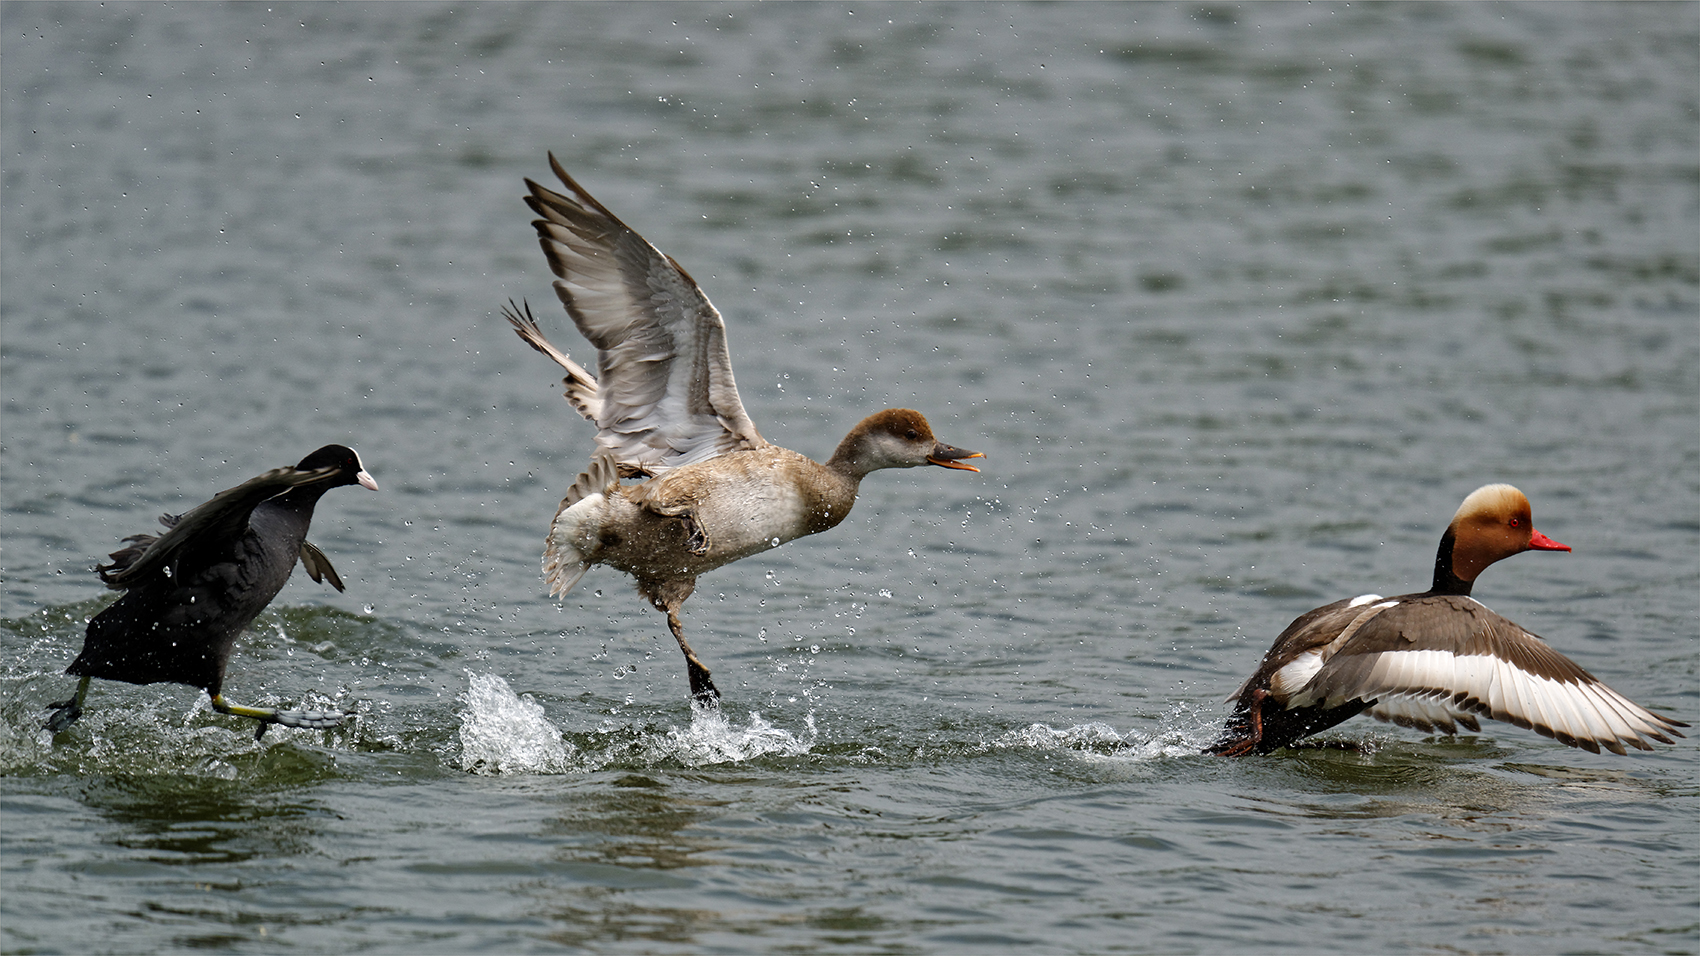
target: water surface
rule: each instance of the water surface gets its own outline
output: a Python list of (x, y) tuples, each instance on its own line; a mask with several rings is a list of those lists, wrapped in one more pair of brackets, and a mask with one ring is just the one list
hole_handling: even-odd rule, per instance
[[(1690, 952), (1700, 949), (1700, 763), (1692, 738), (1654, 754), (1590, 755), (1509, 726), (1449, 739), (1357, 722), (1328, 735), (1361, 747), (1233, 761), (1201, 757), (1235, 688), (1289, 619), (1327, 600), (1424, 588), (1440, 530), (1470, 489), (1509, 480), (1530, 494), (1539, 528), (1576, 551), (1519, 556), (1486, 574), (1477, 594), (1636, 700), (1691, 722), (1700, 712), (1694, 641), (1700, 625), (1700, 8), (1692, 4), (1434, 5), (50, 5), (12, 2), (2, 10), (0, 396), (2, 947), (9, 952), (891, 951), (896, 952)], [(862, 414), (891, 404), (921, 408), (944, 440), (987, 453), (981, 475), (931, 469), (875, 474), (843, 526), (705, 576), (685, 621), (727, 700), (720, 716), (692, 715), (665, 622), (607, 568), (552, 603), (537, 568), (548, 517), (592, 449), (592, 430), (560, 400), (556, 369), (512, 336), (496, 309), (528, 297), (557, 345), (591, 357), (558, 308), (520, 196), (551, 150), (596, 197), (689, 269), (724, 312), (744, 403), (769, 440), (821, 457)], [(90, 617), (111, 599), (88, 570), (125, 535), (331, 440), (354, 445), (384, 488), (328, 495), (312, 533), (349, 586), (339, 595), (298, 575), (240, 645), (226, 687), (237, 701), (356, 709), (348, 728), (253, 735), (186, 687), (97, 684), (87, 716), (55, 742), (37, 728)]]

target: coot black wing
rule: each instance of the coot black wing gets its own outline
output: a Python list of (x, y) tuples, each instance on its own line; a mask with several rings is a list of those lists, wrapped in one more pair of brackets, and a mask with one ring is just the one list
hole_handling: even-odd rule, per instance
[(211, 499), (176, 518), (166, 533), (158, 537), (134, 536), (125, 540), (136, 544), (112, 554), (113, 563), (96, 569), (109, 589), (126, 590), (158, 574), (174, 574), (181, 559), (202, 544), (227, 541), (246, 532), (253, 509), (263, 502), (296, 487), (323, 480), (339, 473), (339, 466), (305, 470), (293, 467), (273, 469), (238, 486), (218, 493)]

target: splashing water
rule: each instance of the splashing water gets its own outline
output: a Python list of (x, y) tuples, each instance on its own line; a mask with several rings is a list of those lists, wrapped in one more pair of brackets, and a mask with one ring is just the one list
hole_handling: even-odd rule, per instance
[(467, 705), (458, 715), (461, 721), (459, 733), (462, 746), (461, 770), (477, 774), (528, 773), (563, 773), (569, 769), (569, 759), (574, 749), (545, 715), (544, 708), (529, 695), (518, 696), (501, 676), (469, 673), (470, 687), (461, 700)]
[(796, 756), (808, 753), (818, 738), (813, 713), (806, 718), (807, 734), (802, 737), (771, 724), (758, 713), (750, 712), (748, 724), (740, 727), (729, 721), (722, 708), (704, 709), (693, 706), (693, 720), (686, 729), (670, 728), (665, 738), (656, 737), (646, 741), (644, 758), (648, 761), (675, 760), (688, 766), (701, 766), (749, 760), (767, 755)]
[(1175, 705), (1157, 732), (1149, 735), (1130, 730), (1124, 735), (1102, 721), (1082, 724), (1059, 730), (1038, 722), (1006, 733), (992, 743), (994, 747), (1051, 750), (1072, 750), (1105, 759), (1142, 761), (1168, 757), (1197, 756), (1215, 735), (1215, 723), (1195, 714), (1186, 705)]

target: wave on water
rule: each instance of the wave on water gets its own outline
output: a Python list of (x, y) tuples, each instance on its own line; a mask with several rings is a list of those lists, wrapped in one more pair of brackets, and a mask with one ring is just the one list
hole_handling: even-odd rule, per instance
[(460, 712), (461, 770), (477, 774), (550, 774), (593, 771), (614, 764), (654, 765), (672, 763), (693, 767), (742, 762), (770, 755), (793, 756), (809, 753), (819, 736), (812, 713), (806, 719), (806, 732), (800, 735), (774, 725), (753, 711), (745, 725), (728, 719), (723, 709), (692, 707), (692, 722), (685, 728), (669, 727), (664, 731), (603, 726), (592, 737), (603, 746), (578, 748), (547, 718), (544, 708), (530, 695), (517, 695), (501, 676), (469, 672), (470, 686), (461, 699), (466, 708)]

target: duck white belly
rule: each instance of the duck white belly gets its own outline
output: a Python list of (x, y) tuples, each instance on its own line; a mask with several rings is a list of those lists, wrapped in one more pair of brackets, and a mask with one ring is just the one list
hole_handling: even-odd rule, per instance
[(854, 503), (855, 485), (801, 455), (770, 446), (763, 449), (731, 453), (636, 484), (619, 486), (611, 495), (592, 495), (559, 513), (551, 533), (551, 548), (557, 559), (571, 558), (557, 585), (569, 586), (588, 564), (605, 564), (647, 579), (696, 575), (838, 524)]
[(692, 518), (706, 539), (709, 551), (703, 557), (715, 567), (772, 548), (812, 532), (808, 499), (793, 486), (781, 481), (749, 482), (745, 481), (713, 491), (706, 504), (692, 512)]
[(654, 482), (657, 501), (645, 504), (662, 513), (689, 518), (702, 538), (692, 550), (702, 549), (702, 570), (728, 563), (838, 524), (854, 502), (855, 489), (839, 476), (801, 455), (771, 446), (765, 449), (735, 453), (673, 472)]

